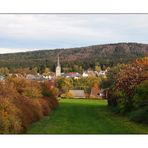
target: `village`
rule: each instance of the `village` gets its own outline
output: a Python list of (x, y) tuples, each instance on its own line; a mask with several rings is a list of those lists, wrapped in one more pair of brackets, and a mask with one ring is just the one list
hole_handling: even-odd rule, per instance
[[(8, 72), (7, 77), (25, 77), (25, 79), (33, 81), (36, 81), (40, 83), (45, 83), (43, 82), (47, 81), (51, 84), (49, 85), (53, 85), (53, 87), (58, 87), (56, 84), (57, 80), (61, 79), (65, 79), (69, 80), (70, 79), (74, 81), (80, 81), (81, 79), (85, 79), (85, 81), (90, 78), (105, 78), (106, 76), (107, 70), (102, 71), (104, 70), (97, 71), (91, 70), (83, 71), (81, 75), (79, 72), (70, 72), (64, 73), (60, 70), (63, 68), (61, 68), (59, 55), (58, 54), (57, 61), (57, 65), (55, 71), (56, 72), (50, 72), (47, 67), (45, 71), (47, 72), (41, 74), (39, 73), (34, 73), (36, 74), (30, 73), (25, 74), (17, 73), (13, 74)], [(72, 89), (69, 87), (67, 94), (67, 95), (61, 92), (62, 88), (57, 95), (57, 96), (61, 98), (64, 97), (68, 97), (66, 96), (73, 98), (84, 98), (88, 97), (93, 98), (99, 98), (99, 99), (103, 97), (103, 90), (100, 89), (98, 85), (98, 84), (93, 87), (94, 85), (93, 83), (90, 89), (89, 94), (84, 90), (84, 87), (73, 87), (73, 89)], [(4, 82), (6, 77), (4, 75), (0, 75), (0, 81)], [(85, 89), (87, 87), (87, 88), (91, 86), (86, 86), (85, 85)], [(66, 85), (65, 83), (64, 85)]]

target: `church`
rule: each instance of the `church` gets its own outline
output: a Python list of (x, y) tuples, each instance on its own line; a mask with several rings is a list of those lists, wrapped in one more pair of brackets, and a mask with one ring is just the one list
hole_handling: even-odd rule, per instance
[(56, 77), (62, 76), (61, 75), (61, 68), (59, 58), (59, 54), (58, 57), (56, 70)]

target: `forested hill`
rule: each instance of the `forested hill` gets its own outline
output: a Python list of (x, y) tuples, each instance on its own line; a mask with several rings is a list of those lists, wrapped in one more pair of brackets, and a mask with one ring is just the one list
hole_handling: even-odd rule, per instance
[(51, 70), (54, 70), (56, 63), (58, 53), (60, 56), (60, 61), (62, 66), (65, 67), (73, 67), (73, 65), (80, 65), (85, 69), (92, 67), (99, 63), (102, 67), (102, 65), (109, 66), (116, 65), (117, 63), (121, 63), (130, 61), (136, 58), (142, 57), (148, 55), (148, 44), (130, 43), (119, 43), (115, 44), (97, 45), (92, 46), (76, 48), (63, 49), (49, 50), (44, 50), (29, 52), (18, 53), (8, 54), (0, 54), (0, 67), (16, 68), (23, 67), (39, 67), (37, 68), (42, 69), (45, 67), (50, 67)]

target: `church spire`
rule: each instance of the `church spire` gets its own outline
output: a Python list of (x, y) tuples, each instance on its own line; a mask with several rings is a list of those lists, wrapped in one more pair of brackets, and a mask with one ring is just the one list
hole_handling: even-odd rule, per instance
[(61, 76), (61, 68), (59, 58), (59, 53), (58, 55), (57, 63), (56, 72), (56, 77)]
[(59, 55), (58, 53), (58, 57), (57, 66), (60, 66)]

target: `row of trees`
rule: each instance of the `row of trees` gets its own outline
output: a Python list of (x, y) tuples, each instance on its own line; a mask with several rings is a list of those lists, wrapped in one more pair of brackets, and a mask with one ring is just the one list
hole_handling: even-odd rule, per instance
[[(6, 67), (1, 67), (0, 70), (0, 75), (4, 76), (8, 76), (10, 73), (17, 74), (22, 74), (24, 77), (26, 74), (30, 74), (37, 75), (39, 71), (40, 70), (36, 67), (32, 68), (19, 68), (11, 70)], [(43, 74), (46, 76), (48, 76), (51, 72), (49, 68), (45, 67), (46, 68), (42, 71), (42, 75)]]
[(102, 82), (102, 87), (107, 88), (107, 94), (108, 104), (111, 106), (116, 107), (117, 111), (121, 113), (129, 113), (129, 115), (133, 120), (141, 122), (145, 122), (148, 123), (148, 57), (144, 57), (146, 58), (136, 60), (136, 61), (130, 64), (125, 64), (119, 65), (111, 69), (110, 70), (108, 74), (106, 79)]
[(83, 67), (82, 65), (74, 64), (70, 66), (66, 65), (68, 66), (62, 65), (62, 70), (64, 73), (71, 72), (79, 72), (81, 74), (84, 72), (82, 71), (89, 70), (94, 70), (99, 72), (99, 71), (107, 69), (107, 68), (109, 68), (104, 65), (100, 66), (100, 65), (97, 61), (97, 63), (89, 67), (88, 66), (86, 70), (85, 66)]
[[(50, 70), (50, 68), (49, 67), (45, 67), (45, 68), (41, 70), (37, 67), (29, 68), (30, 67), (24, 68), (17, 68), (12, 70), (7, 68), (8, 67), (1, 67), (0, 70), (0, 75), (6, 76), (10, 73), (18, 73), (23, 75), (30, 74), (37, 75), (37, 73), (41, 73), (45, 75), (45, 76), (49, 76), (48, 75), (53, 73), (55, 70), (54, 68), (54, 71)], [(81, 66), (77, 65), (73, 65), (72, 67), (62, 67), (62, 71), (65, 73), (70, 72), (78, 72), (82, 74), (84, 70), (85, 69)], [(101, 71), (101, 66), (97, 65), (91, 70)]]
[(58, 104), (55, 93), (54, 88), (50, 87), (50, 84), (47, 82), (41, 84), (37, 82), (33, 81), (26, 80), (25, 78), (9, 77), (4, 81), (6, 82), (0, 82), (0, 133), (6, 134), (11, 133), (21, 133), (25, 131), (26, 129), (31, 123), (36, 121), (49, 114)]

